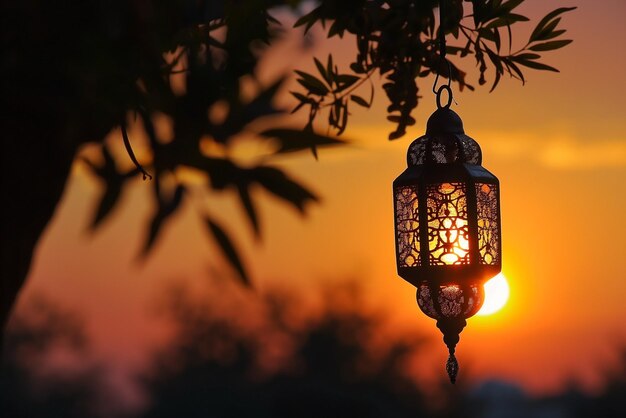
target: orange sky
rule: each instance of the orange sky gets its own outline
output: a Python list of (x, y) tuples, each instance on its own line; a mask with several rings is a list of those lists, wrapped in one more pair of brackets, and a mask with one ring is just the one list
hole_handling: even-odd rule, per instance
[[(463, 372), (481, 378), (494, 376), (511, 380), (538, 394), (558, 390), (573, 379), (589, 389), (597, 388), (603, 371), (617, 358), (615, 349), (626, 346), (626, 305), (621, 298), (626, 294), (626, 185), (626, 134), (625, 123), (626, 73), (626, 3), (619, 0), (595, 2), (574, 1), (530, 2), (520, 10), (535, 21), (554, 7), (576, 5), (580, 8), (562, 19), (573, 43), (564, 50), (548, 54), (544, 61), (561, 69), (561, 74), (527, 71), (527, 85), (504, 79), (497, 91), (455, 92), (457, 113), (463, 118), (466, 132), (483, 146), (483, 165), (499, 177), (502, 187), (504, 271), (512, 289), (509, 304), (496, 315), (470, 319), (457, 351)], [(403, 139), (390, 143), (385, 139), (393, 127), (385, 122), (385, 96), (378, 90), (376, 106), (368, 112), (356, 109), (345, 136), (355, 140), (349, 148), (322, 151), (319, 163), (307, 155), (283, 157), (275, 161), (312, 188), (324, 199), (305, 220), (266, 194), (258, 198), (264, 240), (255, 243), (233, 194), (216, 197), (212, 210), (236, 235), (259, 293), (282, 284), (301, 289), (319, 288), (319, 283), (345, 279), (359, 279), (371, 304), (389, 310), (398, 329), (416, 329), (434, 338), (431, 367), (441, 374), (446, 351), (433, 321), (421, 314), (414, 300), (414, 288), (397, 276), (395, 271), (391, 182), (405, 167), (405, 151), (411, 140), (423, 133), (427, 117), (435, 107), (428, 80), (420, 85), (423, 97), (417, 113), (417, 123)], [(85, 230), (100, 186), (77, 166), (58, 212), (40, 244), (21, 302), (38, 292), (85, 313), (98, 354), (109, 361), (116, 380), (130, 367), (139, 367), (145, 360), (145, 349), (162, 337), (150, 314), (150, 305), (168, 283), (179, 279), (204, 286), (211, 271), (225, 268), (189, 203), (165, 230), (150, 259), (141, 266), (135, 261), (149, 213), (149, 186), (137, 180), (124, 192), (123, 201), (104, 228), (91, 237)], [(321, 43), (310, 51), (323, 58), (332, 50), (341, 66), (348, 43)], [(290, 61), (303, 69), (312, 67), (311, 56), (304, 53)], [(282, 63), (284, 50), (267, 60)], [(533, 27), (518, 28), (518, 41)], [(476, 80), (472, 61), (464, 66)], [(235, 211), (237, 218), (220, 216)], [(266, 65), (270, 73), (277, 65)]]

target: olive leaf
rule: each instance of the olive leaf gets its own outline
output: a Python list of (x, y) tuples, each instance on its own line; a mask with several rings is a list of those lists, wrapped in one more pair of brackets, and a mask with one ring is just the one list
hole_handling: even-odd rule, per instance
[(204, 221), (207, 228), (217, 242), (223, 254), (238, 274), (238, 277), (241, 283), (248, 287), (251, 286), (251, 282), (247, 272), (236, 248), (233, 242), (222, 227), (220, 226), (214, 221), (208, 217), (205, 217)]

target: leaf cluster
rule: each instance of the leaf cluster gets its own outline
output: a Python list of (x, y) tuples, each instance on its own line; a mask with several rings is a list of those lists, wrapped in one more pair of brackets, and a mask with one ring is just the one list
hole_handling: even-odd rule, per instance
[[(284, 113), (275, 104), (275, 97), (283, 85), (284, 77), (266, 86), (256, 78), (258, 59), (281, 31), (281, 26), (269, 12), (278, 6), (296, 5), (298, 1), (262, 0), (211, 2), (142, 2), (137, 11), (122, 0), (116, 0), (115, 7), (89, 1), (76, 10), (70, 6), (57, 10), (55, 17), (78, 26), (81, 35), (78, 40), (72, 25), (62, 26), (66, 47), (57, 50), (37, 49), (37, 61), (50, 62), (62, 81), (71, 74), (73, 89), (63, 89), (83, 96), (58, 98), (78, 116), (72, 119), (92, 121), (103, 131), (125, 124), (128, 113), (134, 116), (145, 132), (148, 142), (143, 165), (154, 177), (151, 186), (154, 210), (147, 226), (141, 257), (146, 255), (157, 245), (164, 227), (192, 197), (208, 233), (215, 240), (243, 283), (250, 283), (244, 264), (225, 226), (216, 221), (206, 197), (212, 193), (233, 193), (238, 199), (255, 236), (261, 235), (261, 224), (255, 202), (257, 190), (271, 194), (301, 213), (317, 198), (313, 192), (270, 163), (273, 156), (310, 149), (316, 157), (318, 147), (342, 144), (341, 140), (314, 132), (314, 121), (326, 111), (328, 123), (339, 135), (345, 131), (352, 106), (371, 107), (374, 96), (371, 78), (376, 72), (384, 78), (383, 86), (388, 102), (388, 119), (397, 125), (389, 139), (402, 136), (415, 121), (412, 114), (419, 101), (418, 80), (436, 73), (472, 90), (465, 73), (452, 62), (444, 66), (438, 51), (439, 39), (434, 13), (438, 0), (323, 0), (294, 24), (307, 30), (320, 21), (330, 37), (352, 35), (356, 44), (356, 54), (348, 70), (341, 71), (330, 56), (323, 62), (315, 58), (316, 75), (297, 70), (297, 80), (303, 91), (291, 92), (298, 102), (295, 110), (307, 110), (309, 118), (304, 131), (275, 125), (259, 132), (253, 123)], [(539, 61), (539, 52), (561, 48), (571, 41), (561, 40), (560, 16), (573, 8), (558, 8), (539, 22), (524, 49), (511, 53), (511, 25), (528, 19), (514, 11), (522, 0), (471, 0), (472, 15), (464, 17), (462, 0), (450, 0), (450, 11), (442, 25), (444, 33), (465, 40), (465, 45), (447, 47), (447, 53), (461, 58), (474, 55), (481, 71), (481, 85), (489, 62), (497, 69), (493, 89), (505, 72), (524, 81), (520, 67), (554, 70)], [(89, 168), (106, 186), (92, 218), (91, 229), (99, 227), (111, 215), (129, 181), (142, 174), (139, 169), (122, 170), (106, 144), (101, 144), (102, 162), (86, 161)], [(275, 145), (274, 154), (245, 165), (230, 155), (234, 138), (244, 133)], [(164, 138), (153, 122), (156, 115), (165, 115), (171, 123), (172, 137)], [(180, 170), (192, 170), (205, 180), (200, 185), (186, 181)], [(508, 31), (509, 52), (502, 53), (501, 31)], [(211, 117), (214, 109), (222, 109), (223, 117)], [(217, 155), (206, 150), (217, 148), (223, 151)], [(370, 92), (358, 93), (368, 83)], [(253, 93), (243, 85), (253, 86)]]
[[(524, 46), (516, 52), (512, 52), (512, 37), (511, 24), (518, 22), (524, 22), (530, 20), (525, 16), (513, 12), (521, 4), (523, 0), (510, 0), (506, 2), (496, 1), (486, 2), (474, 1), (473, 29), (461, 24), (459, 28), (461, 34), (467, 41), (463, 48), (452, 48), (451, 53), (463, 57), (469, 55), (474, 55), (480, 70), (479, 85), (486, 84), (485, 72), (488, 68), (487, 58), (494, 68), (495, 74), (493, 83), (489, 91), (492, 91), (497, 87), (502, 75), (506, 74), (525, 83), (524, 75), (520, 66), (540, 70), (559, 72), (556, 68), (540, 62), (541, 55), (536, 52), (552, 51), (568, 45), (573, 40), (556, 39), (566, 32), (558, 27), (562, 14), (575, 9), (575, 7), (563, 7), (553, 10), (540, 20)], [(508, 36), (508, 49), (504, 53), (502, 45), (502, 32), (505, 28)]]
[[(322, 0), (317, 7), (300, 18), (294, 25), (308, 31), (318, 22), (325, 28), (328, 38), (342, 37), (347, 33), (354, 36), (357, 53), (349, 67), (353, 74), (340, 74), (329, 56), (327, 66), (315, 59), (318, 75), (297, 71), (298, 81), (306, 92), (291, 92), (299, 102), (294, 111), (304, 107), (309, 108), (309, 127), (325, 106), (329, 111), (328, 124), (340, 134), (346, 129), (349, 101), (367, 107), (371, 106), (371, 99), (367, 101), (352, 92), (377, 73), (385, 79), (383, 86), (389, 103), (387, 119), (397, 125), (388, 139), (400, 138), (415, 121), (411, 114), (418, 104), (419, 94), (417, 79), (436, 74), (457, 83), (460, 90), (475, 88), (467, 82), (467, 74), (439, 52), (440, 36), (450, 34), (456, 39), (464, 41), (464, 45), (449, 45), (445, 54), (463, 58), (474, 56), (480, 73), (478, 84), (486, 84), (485, 74), (490, 63), (496, 71), (491, 91), (495, 89), (504, 73), (525, 82), (524, 75), (520, 66), (539, 70), (558, 71), (554, 68), (541, 62), (541, 52), (562, 48), (572, 41), (559, 39), (566, 31), (559, 26), (562, 14), (576, 8), (561, 7), (547, 14), (537, 25), (525, 46), (516, 52), (511, 51), (513, 39), (512, 25), (530, 20), (515, 10), (524, 0), (466, 0), (471, 6), (472, 13), (464, 17), (463, 0), (448, 0), (449, 9), (440, 27), (436, 29), (435, 10), (439, 3), (435, 0), (418, 1), (394, 0), (384, 2), (375, 0)], [(337, 82), (339, 76), (349, 81), (348, 86)], [(508, 41), (508, 51), (504, 51), (502, 38)]]
[[(262, 85), (255, 77), (258, 60), (263, 50), (279, 33), (279, 23), (267, 12), (276, 2), (254, 1), (241, 8), (237, 2), (227, 1), (216, 10), (214, 2), (197, 2), (197, 10), (180, 9), (171, 4), (156, 3), (152, 11), (156, 23), (146, 35), (153, 43), (141, 52), (154, 51), (152, 55), (144, 56), (133, 69), (137, 76), (124, 105), (140, 124), (148, 139), (146, 170), (154, 176), (151, 186), (154, 210), (148, 223), (140, 256), (144, 257), (152, 251), (161, 237), (164, 226), (179, 212), (187, 200), (193, 199), (204, 222), (207, 234), (212, 237), (243, 283), (249, 284), (250, 279), (236, 245), (225, 226), (221, 225), (211, 213), (207, 192), (231, 192), (237, 197), (255, 236), (261, 236), (261, 225), (256, 205), (256, 189), (262, 190), (304, 214), (308, 205), (319, 200), (314, 193), (271, 163), (271, 157), (286, 153), (343, 143), (334, 138), (308, 131), (276, 126), (259, 131), (252, 124), (262, 118), (270, 118), (285, 112), (275, 106), (275, 97), (284, 82), (284, 77), (269, 85)], [(94, 175), (101, 179), (105, 187), (92, 218), (90, 227), (93, 231), (106, 221), (120, 200), (124, 187), (141, 173), (138, 169), (122, 170), (106, 144), (102, 144), (100, 162), (83, 159)], [(274, 146), (275, 152), (253, 163), (242, 164), (229, 154), (233, 138), (243, 133)], [(164, 138), (154, 121), (156, 115), (165, 115), (171, 123), (172, 138)], [(192, 182), (179, 174), (182, 169), (195, 172), (203, 180)], [(256, 94), (250, 99), (250, 91), (243, 89), (243, 80), (252, 81)], [(210, 117), (215, 108), (223, 109), (224, 117)], [(216, 155), (206, 150), (216, 148), (225, 151)], [(185, 87), (182, 93), (175, 85), (182, 83)], [(119, 123), (123, 126), (126, 122), (123, 116)]]
[[(373, 86), (370, 82), (370, 95), (368, 100), (353, 93), (365, 79), (354, 74), (345, 73), (341, 74), (333, 63), (332, 55), (328, 55), (327, 61), (325, 65), (315, 57), (314, 61), (321, 78), (316, 77), (303, 71), (295, 70), (298, 77), (297, 82), (309, 92), (305, 95), (294, 91), (290, 92), (300, 103), (293, 109), (292, 114), (304, 106), (308, 106), (309, 115), (305, 130), (309, 132), (313, 132), (313, 123), (319, 111), (324, 108), (328, 108), (328, 125), (337, 130), (337, 135), (342, 134), (347, 126), (349, 113), (348, 109), (351, 102), (368, 109), (373, 102), (374, 92)], [(317, 152), (313, 146), (312, 151), (315, 156)]]

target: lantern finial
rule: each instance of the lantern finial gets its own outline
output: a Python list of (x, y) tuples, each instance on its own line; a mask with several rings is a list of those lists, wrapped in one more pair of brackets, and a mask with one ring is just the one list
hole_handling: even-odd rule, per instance
[(455, 356), (455, 348), (460, 339), (459, 335), (466, 325), (466, 320), (461, 317), (453, 317), (451, 318), (442, 318), (437, 321), (437, 326), (443, 334), (443, 339), (449, 351), (449, 357), (446, 363), (446, 370), (449, 376), (451, 383), (454, 385), (459, 368), (458, 362)]
[(450, 353), (449, 357), (446, 363), (446, 370), (448, 374), (450, 380), (452, 384), (455, 384), (456, 378), (459, 368), (458, 362), (454, 354), (455, 353)]
[(430, 116), (427, 122), (426, 135), (433, 136), (451, 134), (465, 134), (462, 120), (456, 112), (448, 108), (439, 108)]

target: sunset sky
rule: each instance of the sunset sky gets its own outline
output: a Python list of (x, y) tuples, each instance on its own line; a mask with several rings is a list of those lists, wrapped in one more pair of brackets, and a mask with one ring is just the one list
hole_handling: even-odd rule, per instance
[[(562, 50), (545, 54), (542, 61), (560, 69), (560, 74), (526, 70), (527, 84), (505, 78), (493, 94), (486, 88), (455, 93), (455, 110), (463, 119), (466, 133), (478, 141), (483, 149), (483, 165), (500, 178), (502, 194), (503, 270), (512, 290), (508, 304), (497, 314), (469, 319), (457, 350), (462, 372), (476, 379), (496, 378), (511, 381), (538, 395), (565, 389), (572, 381), (591, 391), (599, 388), (604, 373), (615, 363), (620, 348), (626, 347), (626, 81), (626, 3), (620, 0), (528, 2), (519, 8), (532, 22), (518, 25), (514, 43), (520, 46), (539, 18), (558, 6), (579, 6), (564, 16), (562, 24), (573, 43)], [(274, 162), (315, 191), (323, 202), (310, 207), (306, 219), (259, 190), (257, 194), (263, 237), (255, 241), (234, 194), (216, 195), (210, 210), (236, 238), (259, 294), (283, 286), (311, 295), (328, 283), (355, 280), (362, 284), (366, 305), (389, 312), (391, 325), (396, 331), (419, 332), (432, 338), (428, 358), (416, 365), (416, 373), (443, 375), (446, 350), (434, 322), (422, 314), (416, 304), (414, 288), (395, 274), (392, 181), (406, 166), (406, 149), (411, 141), (424, 133), (426, 120), (435, 107), (431, 79), (421, 80), (417, 122), (401, 140), (390, 142), (386, 139), (393, 126), (386, 121), (386, 100), (381, 89), (376, 91), (375, 107), (368, 111), (354, 108), (345, 136), (352, 144), (340, 149), (321, 150), (319, 162), (306, 153), (277, 158)], [(154, 300), (178, 280), (200, 289), (231, 278), (228, 267), (207, 235), (189, 198), (180, 214), (167, 225), (151, 256), (143, 264), (136, 261), (150, 213), (148, 184), (137, 180), (124, 192), (123, 200), (101, 230), (89, 235), (87, 226), (101, 186), (77, 163), (60, 207), (40, 243), (20, 304), (39, 293), (85, 315), (97, 355), (110, 364), (111, 378), (124, 386), (127, 372), (144, 366), (147, 350), (165, 338), (152, 312)], [(267, 55), (261, 78), (268, 80), (284, 68), (312, 69), (312, 55), (324, 59), (330, 51), (345, 70), (352, 53), (350, 40), (326, 42), (320, 30), (314, 32), (316, 42), (310, 51), (297, 50), (298, 40), (290, 39)], [(460, 63), (475, 84), (478, 77), (472, 58)], [(262, 148), (242, 141), (241, 155)], [(280, 102), (287, 108), (294, 106), (285, 89)]]

